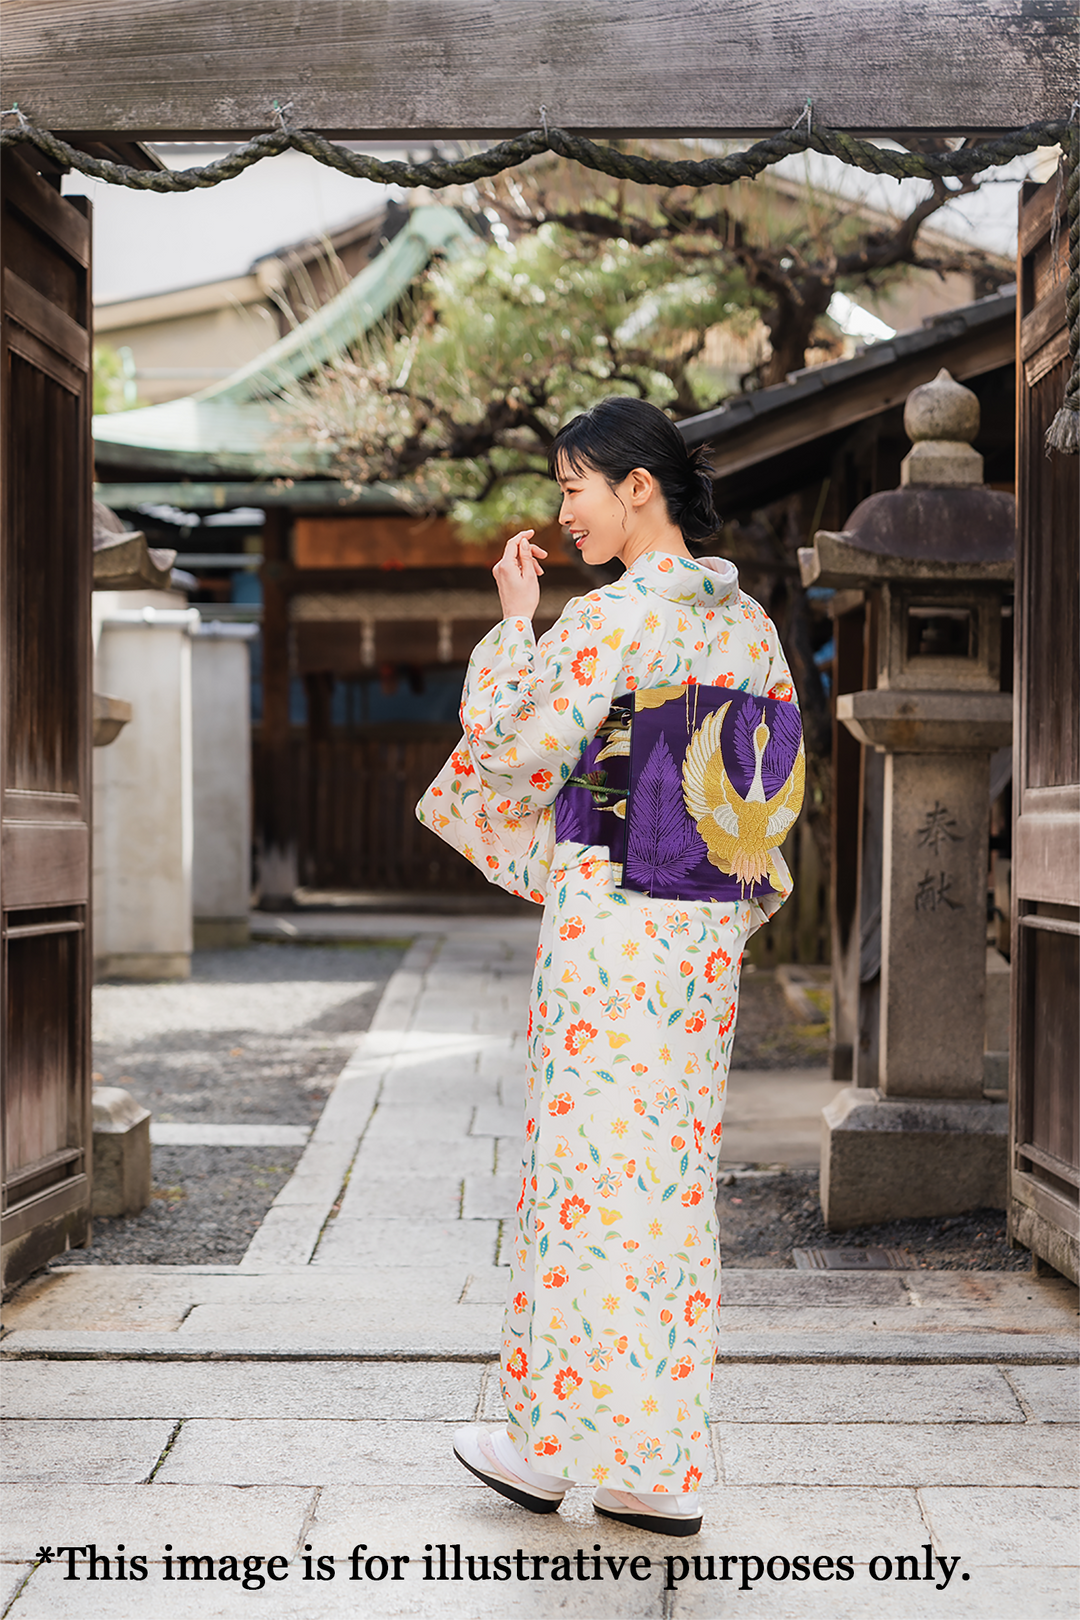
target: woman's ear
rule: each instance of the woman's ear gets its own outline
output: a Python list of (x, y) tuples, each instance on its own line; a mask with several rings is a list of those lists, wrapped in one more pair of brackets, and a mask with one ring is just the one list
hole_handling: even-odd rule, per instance
[(646, 468), (634, 468), (629, 475), (629, 491), (631, 504), (636, 508), (641, 508), (648, 504), (657, 487), (654, 477)]

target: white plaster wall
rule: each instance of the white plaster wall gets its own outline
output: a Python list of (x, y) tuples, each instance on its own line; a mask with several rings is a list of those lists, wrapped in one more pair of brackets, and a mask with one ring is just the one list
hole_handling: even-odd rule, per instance
[(192, 907), (195, 919), (247, 919), (251, 884), (250, 693), (249, 652), (246, 640), (219, 633), (201, 634), (192, 640), (193, 853)]
[(131, 701), (134, 716), (111, 745), (94, 749), (94, 956), (109, 971), (124, 971), (126, 957), (136, 976), (180, 977), (188, 971), (192, 940), (191, 890), (193, 817), (192, 794), (191, 641), (187, 626), (171, 624), (111, 624), (107, 614), (146, 606), (175, 610), (184, 601), (168, 593), (123, 593), (116, 599), (95, 603), (95, 690)]

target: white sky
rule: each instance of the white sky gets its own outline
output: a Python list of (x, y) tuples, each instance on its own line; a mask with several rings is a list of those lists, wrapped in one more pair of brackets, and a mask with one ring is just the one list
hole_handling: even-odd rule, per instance
[[(294, 151), (261, 162), (238, 177), (201, 192), (161, 195), (133, 191), (71, 174), (62, 182), (65, 194), (88, 194), (94, 206), (94, 299), (99, 305), (246, 273), (255, 259), (295, 242), (331, 230), (374, 210), (388, 188), (348, 177)], [(1008, 257), (1015, 256), (1018, 189), (1021, 179), (1039, 163), (1038, 154), (989, 173), (976, 196), (962, 198), (933, 217), (933, 227)], [(862, 200), (879, 210), (905, 212), (925, 191), (924, 183), (873, 176), (813, 153), (783, 159), (777, 171)], [(205, 146), (159, 147), (163, 160), (176, 169), (207, 162), (230, 148)], [(398, 148), (384, 155), (404, 156)], [(1052, 172), (1043, 153), (1043, 169)]]
[[(979, 192), (952, 201), (928, 219), (926, 227), (955, 237), (968, 246), (978, 247), (1012, 259), (1016, 256), (1019, 191), (1021, 183), (1029, 174), (1043, 181), (1055, 170), (1058, 148), (1040, 150), (979, 176)], [(900, 217), (907, 214), (929, 191), (929, 184), (915, 180), (898, 181), (887, 176), (873, 175), (832, 158), (805, 152), (780, 160), (775, 172), (865, 203), (868, 207)]]
[[(104, 304), (244, 274), (255, 259), (296, 242), (328, 231), (376, 210), (389, 188), (342, 174), (301, 154), (292, 151), (264, 160), (233, 179), (204, 190), (178, 194), (143, 193), (70, 173), (63, 181), (63, 193), (88, 195), (94, 210), (94, 303)], [(229, 147), (159, 148), (169, 168), (185, 168), (210, 162)]]

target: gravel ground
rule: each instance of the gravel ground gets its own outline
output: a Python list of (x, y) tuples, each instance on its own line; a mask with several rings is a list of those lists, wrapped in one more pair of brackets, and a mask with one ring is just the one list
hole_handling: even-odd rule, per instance
[[(1005, 1211), (986, 1209), (959, 1216), (896, 1221), (843, 1233), (829, 1232), (822, 1220), (817, 1172), (787, 1172), (781, 1175), (721, 1187), (718, 1196), (722, 1262), (727, 1267), (793, 1267), (792, 1248), (880, 1247), (910, 1251), (913, 1269), (980, 1270), (1026, 1270), (1032, 1265), (1029, 1251), (1008, 1246)], [(792, 1013), (771, 971), (744, 972), (732, 1060), (733, 1069), (779, 1069), (824, 1066), (828, 1058), (828, 1025), (801, 1025)]]
[[(95, 987), (93, 1001), (95, 1075), (102, 1083), (124, 1087), (161, 1122), (185, 1122), (314, 1125), (336, 1077), (374, 1013), (387, 980), (402, 959), (408, 940), (334, 945), (257, 944), (241, 949), (195, 952), (190, 981), (158, 984), (104, 983)], [(240, 1260), (266, 1212), (300, 1157), (300, 1147), (153, 1147), (152, 1200), (139, 1216), (94, 1220), (92, 1246), (60, 1256), (54, 1264), (232, 1264)]]
[(347, 942), (337, 946), (259, 943), (243, 949), (194, 952), (191, 980), (179, 983), (148, 984), (102, 983), (93, 992), (94, 1069), (104, 1083), (128, 1089), (160, 1122), (189, 1121), (314, 1125), (334, 1079), (370, 1021), (387, 980), (401, 960), (406, 942)]
[(139, 1215), (120, 1218), (94, 1218), (92, 1246), (60, 1256), (54, 1264), (193, 1265), (238, 1264), (274, 1198), (290, 1176), (302, 1150), (297, 1147), (232, 1148), (155, 1146), (152, 1150), (153, 1193), (150, 1204)]
[(742, 972), (738, 1013), (731, 1062), (732, 1069), (753, 1069), (776, 1070), (825, 1066), (828, 1060), (828, 1023), (802, 1024), (794, 1017), (772, 972), (767, 970), (748, 970), (748, 964)]
[(1019, 1271), (1031, 1268), (1029, 1251), (1009, 1248), (1004, 1210), (983, 1209), (958, 1216), (900, 1220), (841, 1233), (831, 1232), (823, 1224), (819, 1199), (819, 1178), (817, 1172), (788, 1172), (759, 1179), (736, 1179), (732, 1185), (721, 1185), (718, 1196), (722, 1264), (729, 1268), (791, 1268), (793, 1249), (878, 1247), (908, 1251), (913, 1269)]

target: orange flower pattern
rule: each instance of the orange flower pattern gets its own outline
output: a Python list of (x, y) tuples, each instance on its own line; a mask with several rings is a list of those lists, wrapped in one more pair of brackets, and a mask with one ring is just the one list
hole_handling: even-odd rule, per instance
[(575, 1055), (582, 1051), (598, 1035), (598, 1030), (584, 1019), (570, 1025), (563, 1040), (567, 1051)]
[(463, 742), (419, 805), (417, 815), (504, 889), (545, 904), (530, 1006), (523, 1190), (509, 1251), (510, 1279), (502, 1361), (507, 1413), (522, 1455), (543, 1457), (545, 1471), (632, 1491), (691, 1492), (711, 1474), (708, 1416), (720, 1278), (715, 1209), (716, 1173), (742, 954), (747, 939), (783, 902), (779, 894), (760, 902), (673, 904), (621, 889), (606, 847), (554, 842), (554, 798), (617, 697), (641, 687), (700, 681), (793, 701), (790, 675), (773, 627), (759, 605), (740, 592), (734, 567), (716, 558), (700, 562), (654, 554), (643, 557), (616, 583), (578, 599), (538, 642), (528, 620), (505, 619), (475, 648), (462, 699)]

